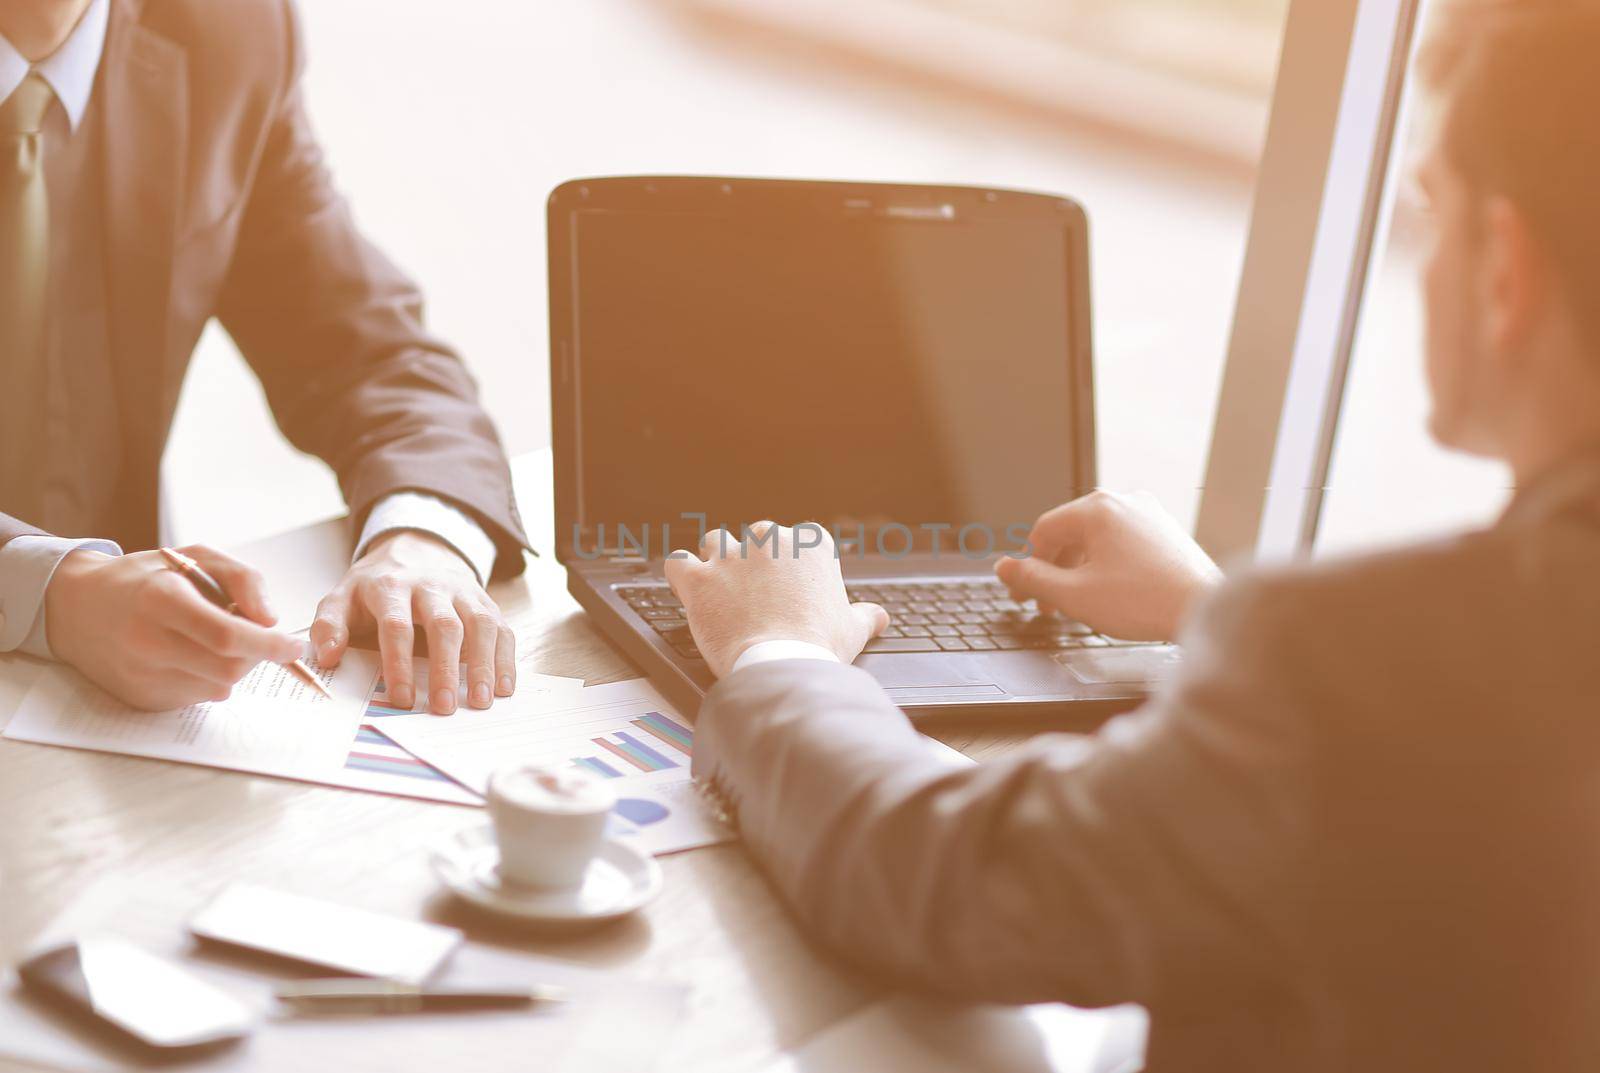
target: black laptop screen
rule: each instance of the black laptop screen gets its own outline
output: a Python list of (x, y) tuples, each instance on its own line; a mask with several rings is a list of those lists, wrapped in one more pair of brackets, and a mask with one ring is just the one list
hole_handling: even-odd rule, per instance
[(925, 535), (931, 526), (982, 523), (1001, 533), (1071, 495), (1074, 474), (1068, 232), (1046, 220), (907, 219), (829, 214), (760, 216), (579, 211), (574, 222), (573, 369), (577, 382), (578, 512), (591, 543), (597, 526), (673, 524), (674, 543), (692, 543), (694, 523), (679, 520), (684, 513), (705, 513), (712, 525), (815, 520), (840, 530), (900, 524)]

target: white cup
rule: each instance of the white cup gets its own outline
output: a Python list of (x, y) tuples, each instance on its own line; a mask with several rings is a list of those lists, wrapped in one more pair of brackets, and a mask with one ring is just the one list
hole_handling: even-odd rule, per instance
[(511, 884), (544, 889), (569, 889), (579, 886), (603, 838), (608, 816), (616, 801), (614, 792), (599, 779), (573, 767), (521, 764), (496, 770), (489, 780), (487, 800), (499, 850), (501, 879)]

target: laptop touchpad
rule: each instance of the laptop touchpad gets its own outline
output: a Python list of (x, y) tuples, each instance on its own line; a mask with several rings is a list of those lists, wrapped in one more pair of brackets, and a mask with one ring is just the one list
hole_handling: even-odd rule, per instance
[(1053, 657), (1086, 685), (1149, 685), (1169, 677), (1178, 667), (1181, 661), (1180, 650), (1173, 645), (1132, 648), (1086, 649), (1058, 653)]

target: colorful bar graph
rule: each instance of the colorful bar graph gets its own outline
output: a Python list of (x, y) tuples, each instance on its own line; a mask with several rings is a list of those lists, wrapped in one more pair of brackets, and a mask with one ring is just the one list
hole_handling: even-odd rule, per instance
[[(610, 736), (591, 739), (593, 743), (638, 773), (649, 773), (683, 767), (682, 763), (670, 754), (677, 753), (685, 757), (691, 756), (693, 735), (690, 728), (660, 712), (650, 711), (628, 723), (648, 735), (648, 739), (643, 739), (625, 731), (619, 731)], [(629, 772), (597, 756), (573, 757), (572, 763), (583, 769), (608, 778), (621, 778)], [(658, 743), (669, 748), (672, 753), (664, 752), (654, 746)]]
[(446, 775), (391, 743), (385, 737), (368, 727), (361, 727), (344, 765), (347, 769), (436, 781), (450, 781)]
[(413, 714), (414, 709), (401, 709), (388, 703), (387, 685), (381, 676), (377, 681), (373, 693), (369, 699), (366, 714), (367, 718), (381, 718)]
[(592, 739), (594, 743), (643, 772), (653, 772), (682, 766), (676, 762), (642, 742), (629, 733), (619, 731), (614, 735), (615, 741), (604, 738)]
[(601, 759), (594, 757), (580, 757), (574, 758), (573, 763), (579, 767), (607, 778), (615, 778), (622, 777), (623, 773)]
[(686, 755), (692, 753), (692, 730), (658, 712), (650, 712), (637, 719), (631, 721), (633, 725)]
[(679, 766), (676, 762), (627, 732), (619, 731), (614, 734), (619, 743), (632, 754), (636, 755), (650, 765), (650, 770), (662, 770)]

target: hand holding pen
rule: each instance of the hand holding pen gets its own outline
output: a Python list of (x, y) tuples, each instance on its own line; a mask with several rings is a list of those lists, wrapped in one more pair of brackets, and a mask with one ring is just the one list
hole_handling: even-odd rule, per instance
[(246, 564), (206, 546), (189, 546), (181, 551), (218, 585), (238, 613), (231, 614), (208, 599), (157, 550), (113, 557), (90, 550), (76, 550), (61, 560), (46, 589), (44, 610), (48, 644), (55, 658), (71, 665), (104, 689), (136, 707), (167, 710), (200, 701), (226, 699), (234, 685), (262, 660), (289, 665), (304, 653), (305, 640), (271, 628), (277, 621), (266, 600), (264, 578)]
[[(184, 576), (210, 603), (231, 615), (245, 617), (243, 612), (223, 587), (193, 559), (173, 549), (163, 547), (157, 550), (172, 568)], [(324, 697), (332, 700), (332, 694), (304, 661), (298, 656), (284, 665), (296, 678)]]

